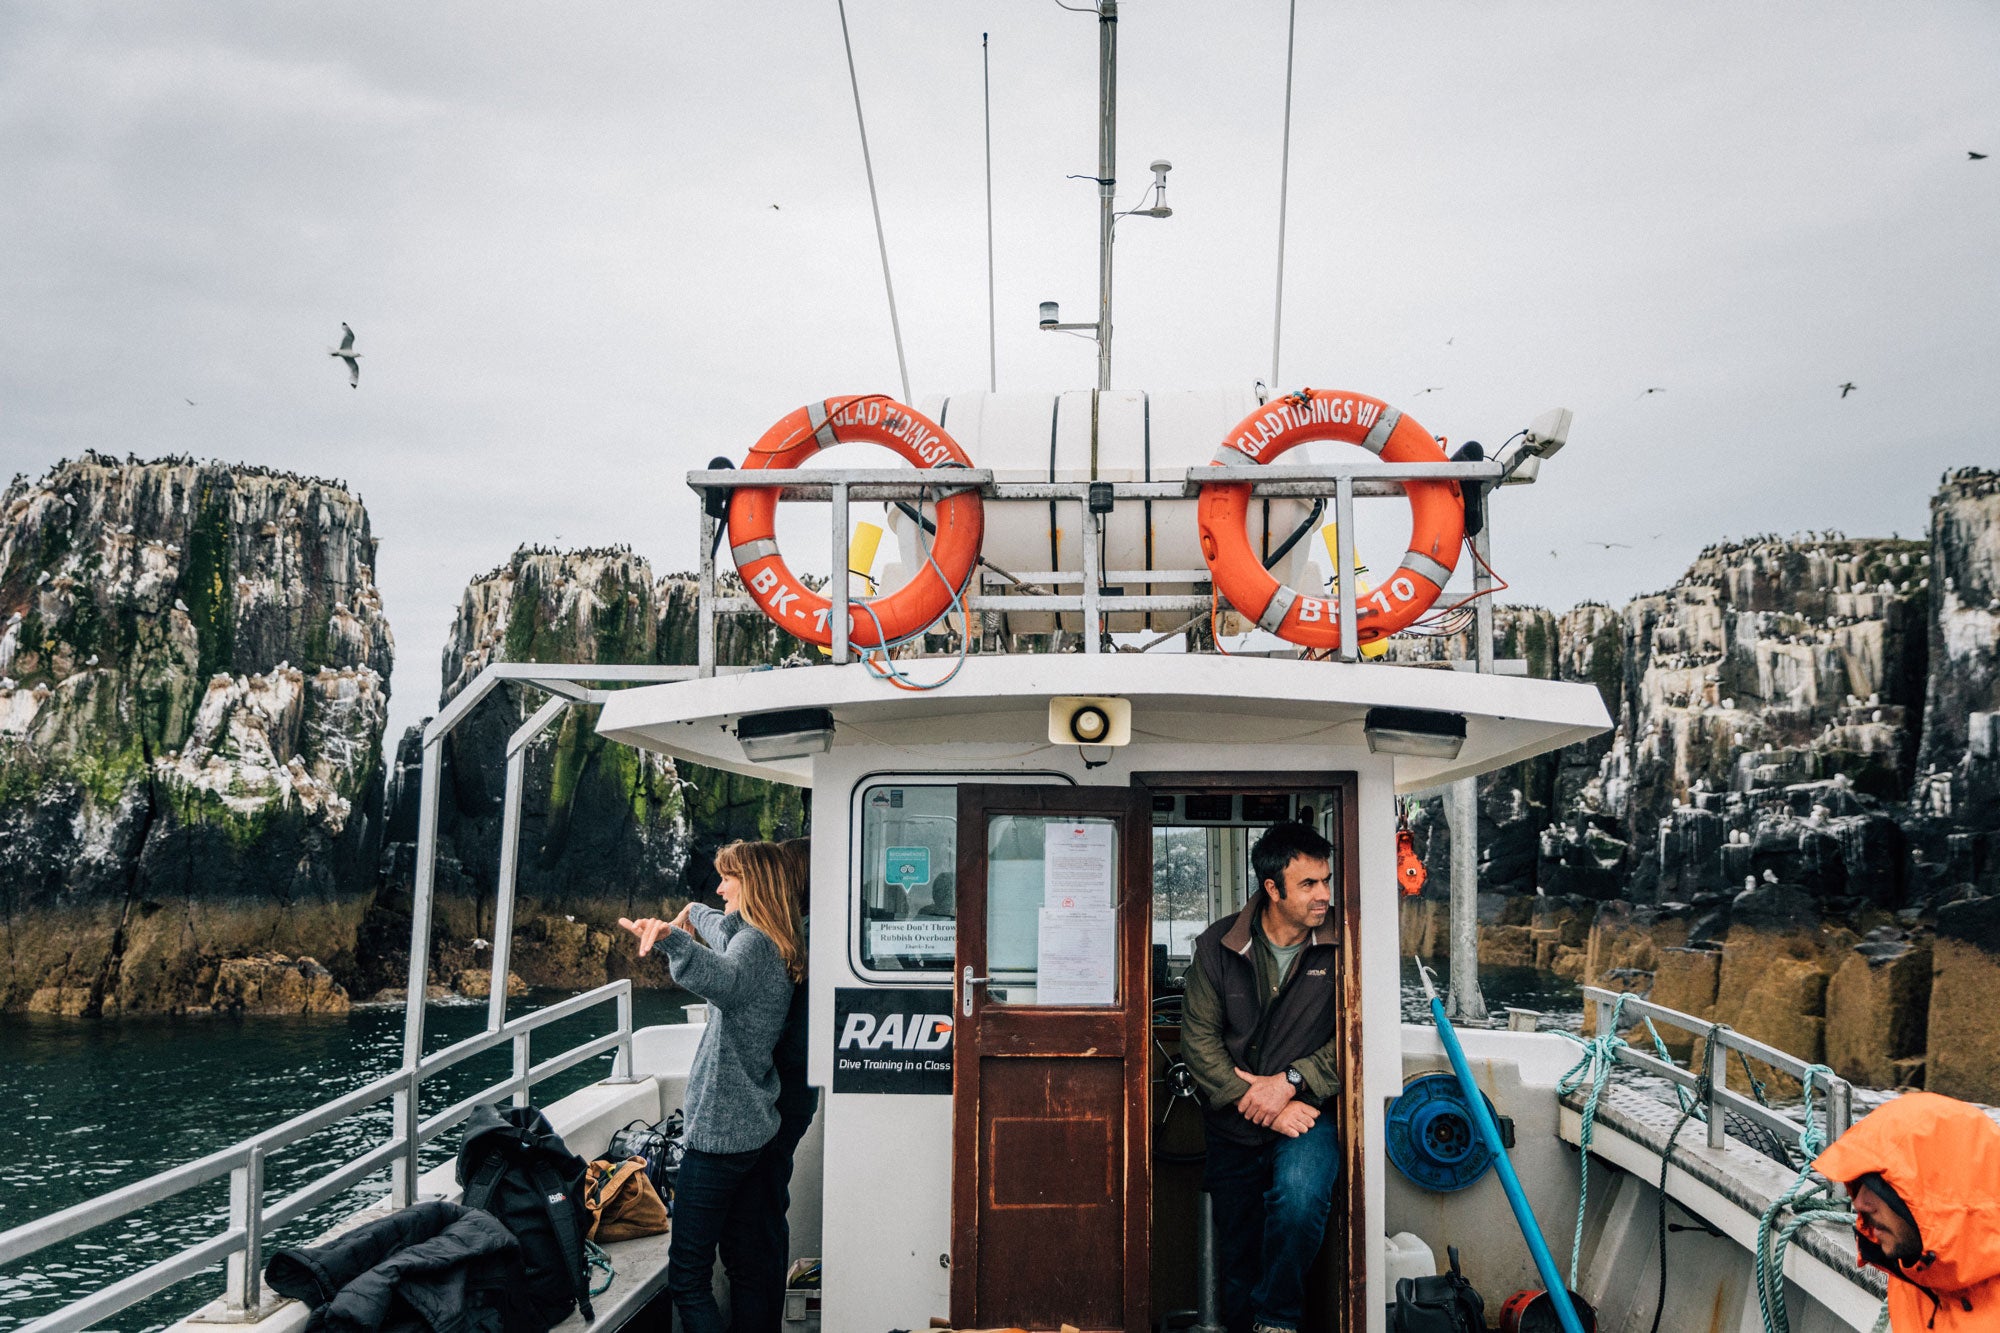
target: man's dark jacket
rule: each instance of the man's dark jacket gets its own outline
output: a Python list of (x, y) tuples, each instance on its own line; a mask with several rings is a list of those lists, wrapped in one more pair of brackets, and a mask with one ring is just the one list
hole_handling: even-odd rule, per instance
[[(1337, 1029), (1339, 985), (1333, 922), (1311, 930), (1287, 978), (1267, 1008), (1259, 991), (1251, 924), (1265, 904), (1261, 889), (1240, 912), (1212, 923), (1194, 942), (1194, 960), (1223, 1002), (1223, 1041), (1235, 1065), (1260, 1076), (1277, 1073), (1325, 1046)], [(1232, 1106), (1206, 1106), (1208, 1132), (1238, 1143), (1261, 1145), (1277, 1137), (1275, 1131), (1252, 1124)]]
[(514, 1236), (490, 1214), (440, 1200), (416, 1204), (342, 1235), (321, 1246), (280, 1250), (269, 1261), (264, 1278), (275, 1291), (314, 1307), (307, 1329), (324, 1333), (499, 1333), (500, 1317), (484, 1298), (484, 1292), (503, 1285), (519, 1256)]

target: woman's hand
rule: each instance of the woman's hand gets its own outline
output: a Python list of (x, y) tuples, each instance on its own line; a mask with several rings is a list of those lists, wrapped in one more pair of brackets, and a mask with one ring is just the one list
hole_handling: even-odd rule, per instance
[(618, 923), (620, 927), (634, 934), (639, 940), (638, 955), (643, 956), (649, 953), (655, 942), (675, 928), (675, 923), (652, 918), (643, 918), (636, 921), (621, 917)]

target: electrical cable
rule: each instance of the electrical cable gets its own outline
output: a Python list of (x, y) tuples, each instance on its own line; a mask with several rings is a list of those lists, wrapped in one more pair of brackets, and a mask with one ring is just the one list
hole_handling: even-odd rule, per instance
[(929, 492), (927, 485), (919, 502), (919, 534), (926, 565), (948, 589), (952, 608), (959, 620), (957, 660), (947, 674), (935, 682), (919, 682), (905, 675), (895, 666), (890, 650), (912, 640), (920, 640), (928, 631), (928, 626), (901, 640), (889, 643), (884, 627), (868, 601), (864, 599), (855, 604), (874, 622), (880, 647), (874, 650), (862, 650), (861, 659), (871, 674), (899, 688), (915, 692), (935, 690), (949, 683), (961, 670), (969, 653), (970, 621), (962, 600), (962, 589), (954, 587), (936, 560), (928, 535), (933, 529), (921, 521), (921, 507)]

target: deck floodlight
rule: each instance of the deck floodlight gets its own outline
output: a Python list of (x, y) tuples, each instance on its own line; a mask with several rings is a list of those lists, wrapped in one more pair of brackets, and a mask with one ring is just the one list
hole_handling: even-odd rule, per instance
[(1049, 707), (1048, 735), (1050, 743), (1102, 746), (1122, 746), (1130, 743), (1131, 736), (1131, 706), (1129, 700), (1112, 697), (1051, 697)]
[(1573, 419), (1573, 412), (1564, 408), (1554, 408), (1539, 416), (1528, 426), (1525, 437), (1525, 446), (1538, 457), (1546, 458), (1552, 456), (1564, 447)]
[(736, 736), (747, 759), (759, 762), (801, 758), (829, 751), (834, 732), (834, 723), (831, 711), (821, 708), (783, 710), (742, 716), (736, 724)]
[(1462, 749), (1467, 731), (1466, 718), (1461, 714), (1387, 706), (1370, 708), (1365, 718), (1364, 732), (1371, 752), (1444, 759), (1455, 759)]
[(1502, 484), (1524, 484), (1533, 482), (1538, 474), (1540, 461), (1557, 453), (1565, 446), (1574, 414), (1566, 408), (1554, 408), (1540, 415), (1501, 449), (1494, 458), (1503, 468)]

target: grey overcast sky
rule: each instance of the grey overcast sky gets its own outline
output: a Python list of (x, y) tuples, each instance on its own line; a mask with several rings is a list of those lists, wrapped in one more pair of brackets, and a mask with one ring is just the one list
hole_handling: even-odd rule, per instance
[[(365, 496), (382, 546), (378, 578), (397, 638), (396, 726), (434, 707), (443, 635), (463, 584), (524, 542), (634, 545), (661, 572), (693, 564), (693, 503), (679, 477), (810, 398), (897, 386), (835, 3), (435, 4), (19, 1), (0, 9), (0, 461), (32, 475), (84, 449), (244, 460), (346, 479)], [(1495, 557), (1516, 598), (1559, 607), (1664, 588), (1708, 540), (1776, 529), (1919, 534), (1941, 470), (2000, 461), (1993, 427), (2000, 326), (2000, 10), (1989, 3), (1305, 3), (1300, 3), (1283, 380), (1368, 391), (1414, 411), (1433, 432), (1496, 443), (1549, 405), (1576, 410), (1571, 449), (1503, 501)], [(1089, 387), (1092, 348), (1033, 328), (1038, 299), (1089, 318), (1095, 290), (1095, 191), (1065, 175), (1095, 171), (1096, 23), (1052, 3), (849, 0), (849, 14), (916, 392), (983, 388), (986, 369), (980, 34), (990, 30), (1001, 389)], [(1245, 381), (1268, 374), (1285, 52), (1284, 0), (1126, 0), (1121, 27), (1121, 204), (1131, 206), (1152, 157), (1172, 158), (1171, 218), (1120, 229), (1117, 385), (1157, 389)], [(326, 354), (346, 320), (366, 353), (359, 392)]]

